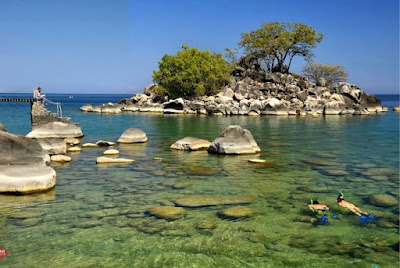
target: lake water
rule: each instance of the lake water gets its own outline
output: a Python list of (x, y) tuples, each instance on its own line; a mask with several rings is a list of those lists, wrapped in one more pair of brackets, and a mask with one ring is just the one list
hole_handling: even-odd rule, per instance
[[(72, 121), (81, 123), (84, 135), (82, 142), (95, 142), (100, 139), (116, 141), (124, 130), (131, 127), (138, 127), (146, 132), (150, 142), (144, 144), (116, 146), (122, 157), (134, 158), (137, 162), (125, 165), (96, 166), (96, 157), (101, 156), (105, 148), (84, 148), (81, 153), (70, 154), (74, 160), (69, 164), (53, 166), (57, 173), (56, 187), (48, 193), (25, 196), (0, 195), (0, 246), (8, 251), (9, 255), (0, 260), (0, 267), (375, 267), (399, 267), (399, 205), (374, 203), (369, 197), (378, 194), (390, 199), (399, 199), (399, 114), (391, 111), (399, 102), (399, 95), (378, 96), (389, 109), (388, 113), (364, 116), (276, 117), (272, 116), (250, 117), (237, 116), (221, 117), (191, 115), (133, 114), (107, 115), (80, 112), (79, 107), (86, 103), (98, 104), (121, 99), (124, 95), (75, 95), (72, 100), (66, 95), (49, 95), (50, 100), (62, 102), (64, 115), (72, 117)], [(222, 206), (186, 209), (186, 217), (170, 222), (145, 215), (145, 211), (152, 207), (168, 204), (179, 198), (195, 196), (219, 196), (254, 195), (257, 201), (246, 206), (257, 212), (254, 216), (240, 220), (230, 220), (219, 217), (217, 212), (229, 206)], [(226, 126), (239, 125), (251, 131), (263, 153), (256, 156), (224, 156), (210, 155), (206, 152), (179, 152), (170, 150), (169, 146), (181, 137), (192, 136), (212, 140), (218, 136)], [(30, 130), (29, 104), (11, 103), (0, 103), (0, 120), (9, 132), (26, 135)], [(348, 200), (381, 219), (363, 226), (358, 217), (339, 208), (335, 201), (340, 190)], [(327, 204), (339, 219), (329, 219), (329, 226), (312, 223), (319, 217), (308, 211), (307, 206), (311, 198)], [(268, 165), (251, 164), (246, 161), (251, 158), (269, 159)], [(154, 161), (153, 157), (162, 157), (164, 161)], [(178, 182), (185, 187), (175, 187)]]

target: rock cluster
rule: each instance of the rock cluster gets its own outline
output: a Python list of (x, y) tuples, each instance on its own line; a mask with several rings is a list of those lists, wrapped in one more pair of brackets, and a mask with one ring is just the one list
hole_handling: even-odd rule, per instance
[(81, 111), (102, 113), (141, 112), (155, 112), (181, 114), (231, 115), (305, 115), (310, 114), (315, 116), (320, 114), (333, 115), (344, 115), (348, 114), (361, 115), (387, 111), (387, 107), (382, 109), (381, 102), (377, 97), (369, 95), (356, 86), (348, 83), (341, 83), (333, 88), (326, 87), (324, 81), (320, 81), (316, 84), (310, 82), (306, 79), (297, 75), (276, 73), (258, 73), (250, 75), (243, 67), (236, 67), (244, 69), (237, 70), (230, 84), (226, 86), (217, 94), (213, 96), (204, 96), (189, 100), (180, 98), (171, 100), (165, 99), (161, 100), (155, 93), (156, 85), (152, 84), (145, 88), (144, 93), (136, 95), (130, 98), (120, 100), (118, 104), (110, 103), (92, 107), (89, 103), (81, 107)]

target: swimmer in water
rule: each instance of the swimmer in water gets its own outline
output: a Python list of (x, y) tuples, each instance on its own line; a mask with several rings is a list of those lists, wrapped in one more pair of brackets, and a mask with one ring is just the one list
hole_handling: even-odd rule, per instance
[(363, 211), (359, 208), (353, 204), (344, 200), (344, 195), (341, 193), (337, 198), (337, 204), (342, 207), (345, 208), (358, 216), (359, 216), (362, 223), (368, 223), (370, 219), (371, 220), (377, 221), (379, 219), (372, 215), (368, 213)]
[(344, 200), (344, 197), (341, 193), (337, 198), (337, 204), (342, 207), (347, 209), (355, 214), (359, 216), (365, 215), (367, 216), (370, 214), (365, 212), (364, 212), (359, 208), (353, 204), (349, 202)]
[(323, 212), (329, 211), (329, 207), (325, 205), (321, 204), (316, 200), (311, 200), (311, 204), (308, 205), (308, 207), (311, 211), (320, 213), (320, 212), (324, 213)]
[(320, 219), (320, 224), (329, 224), (328, 217), (328, 216), (324, 214), (328, 211), (329, 211), (329, 207), (325, 205), (319, 203), (317, 200), (312, 200), (311, 198), (310, 203), (312, 203), (308, 205), (308, 207), (311, 211), (315, 212), (320, 215), (322, 214), (322, 215)]

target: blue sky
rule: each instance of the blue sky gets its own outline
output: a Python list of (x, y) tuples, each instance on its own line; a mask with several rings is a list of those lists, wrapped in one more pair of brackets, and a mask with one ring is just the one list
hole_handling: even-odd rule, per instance
[[(0, 90), (26, 90), (40, 85), (45, 92), (64, 93), (131, 93), (140, 91), (151, 81), (152, 71), (157, 68), (159, 59), (166, 53), (174, 54), (185, 44), (222, 53), (225, 47), (235, 48), (241, 33), (256, 29), (264, 22), (272, 21), (301, 22), (308, 24), (325, 35), (324, 39), (314, 51), (316, 62), (344, 65), (350, 74), (350, 82), (358, 85), (367, 92), (382, 94), (398, 93), (399, 87), (399, 5), (397, 0), (374, 1), (364, 0), (347, 0), (325, 1), (318, 0), (276, 1), (258, 1), (214, 0), (190, 1), (120, 0), (116, 1), (102, 0), (1, 0), (0, 5)], [(292, 71), (300, 74), (304, 61), (299, 58), (293, 63)]]

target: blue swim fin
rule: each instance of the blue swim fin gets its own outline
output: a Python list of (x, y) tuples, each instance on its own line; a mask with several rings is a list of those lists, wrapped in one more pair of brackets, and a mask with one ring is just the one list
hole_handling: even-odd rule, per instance
[(365, 223), (363, 224), (369, 223), (369, 221), (367, 217), (363, 215), (361, 215), (360, 218), (361, 223)]
[(321, 224), (329, 224), (328, 217), (325, 215), (323, 215), (320, 220)]
[(370, 214), (368, 215), (368, 219), (375, 221), (378, 221), (380, 219)]

